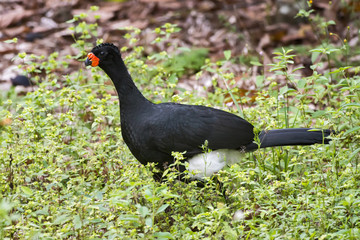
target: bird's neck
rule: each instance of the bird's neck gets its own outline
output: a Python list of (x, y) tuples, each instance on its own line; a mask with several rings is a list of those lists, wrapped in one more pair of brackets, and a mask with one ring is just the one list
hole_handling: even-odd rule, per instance
[(149, 102), (142, 94), (136, 86), (131, 77), (121, 57), (119, 57), (112, 64), (108, 64), (102, 68), (111, 79), (112, 80), (117, 91), (119, 97), (120, 105), (124, 105), (129, 106), (135, 103), (142, 102)]

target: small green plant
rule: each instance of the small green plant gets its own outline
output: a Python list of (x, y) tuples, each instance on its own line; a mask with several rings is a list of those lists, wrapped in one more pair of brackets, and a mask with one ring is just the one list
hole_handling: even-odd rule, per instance
[(194, 49), (192, 50), (188, 49), (184, 49), (181, 53), (174, 56), (168, 59), (164, 62), (164, 69), (165, 67), (167, 72), (175, 72), (177, 77), (182, 77), (183, 73), (193, 74), (199, 71), (204, 64), (209, 50), (202, 48), (198, 49)]
[(274, 52), (275, 56), (276, 55), (275, 59), (279, 61), (273, 64), (270, 64), (271, 67), (270, 71), (275, 71), (275, 74), (279, 75), (283, 75), (285, 79), (285, 86), (279, 89), (279, 94), (278, 92), (277, 98), (283, 98), (285, 102), (284, 104), (285, 106), (283, 112), (284, 112), (285, 122), (285, 127), (289, 129), (289, 121), (288, 117), (289, 111), (289, 95), (290, 93), (295, 91), (295, 90), (289, 87), (291, 83), (293, 83), (295, 77), (294, 72), (302, 68), (302, 67), (294, 69), (289, 72), (289, 65), (290, 65), (294, 64), (293, 57), (294, 59), (295, 55), (289, 53), (293, 51), (292, 49), (288, 50), (282, 49), (282, 52)]

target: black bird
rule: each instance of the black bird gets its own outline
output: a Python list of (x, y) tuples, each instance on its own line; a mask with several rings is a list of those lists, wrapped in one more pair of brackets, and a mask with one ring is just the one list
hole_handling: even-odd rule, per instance
[(32, 85), (32, 83), (30, 79), (26, 76), (22, 75), (17, 75), (16, 77), (11, 79), (12, 85), (15, 86), (21, 86), (28, 87)]
[[(329, 130), (318, 130), (307, 128), (302, 128), (267, 130), (262, 131), (258, 136), (258, 143), (254, 143), (255, 134), (252, 124), (240, 117), (225, 111), (203, 106), (176, 104), (178, 103), (165, 103), (155, 104), (146, 99), (135, 85), (122, 59), (119, 49), (111, 43), (103, 43), (93, 48), (85, 61), (86, 66), (98, 66), (103, 69), (113, 82), (117, 91), (120, 103), (120, 111), (122, 135), (125, 142), (134, 156), (143, 164), (154, 162), (161, 171), (174, 162), (172, 152), (185, 152), (184, 156), (189, 163), (190, 176), (194, 179), (201, 179), (205, 176), (210, 176), (227, 165), (240, 161), (241, 153), (267, 147), (297, 145), (326, 144), (331, 140), (327, 137), (333, 132)], [(202, 146), (207, 142), (207, 148), (213, 150), (205, 154)], [(160, 180), (162, 173), (154, 175), (155, 179)], [(180, 172), (185, 170), (185, 166), (180, 166)]]

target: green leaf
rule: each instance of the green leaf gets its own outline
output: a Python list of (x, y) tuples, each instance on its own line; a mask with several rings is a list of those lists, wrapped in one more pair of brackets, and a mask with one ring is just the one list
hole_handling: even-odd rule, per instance
[(15, 38), (3, 41), (6, 43), (17, 43), (18, 40), (15, 36)]
[(151, 189), (147, 188), (144, 192), (145, 196), (146, 199), (151, 202), (155, 199), (155, 197)]
[(350, 67), (341, 67), (336, 69), (333, 71), (329, 73), (331, 74), (335, 73), (344, 72), (346, 70), (352, 68)]
[(131, 215), (130, 214), (126, 215), (123, 215), (119, 216), (119, 220), (128, 221), (137, 222), (139, 221), (139, 217), (135, 215)]
[(342, 106), (341, 105), (341, 109), (351, 107), (360, 107), (360, 103), (348, 103), (350, 104), (346, 104)]
[(152, 217), (147, 217), (145, 220), (145, 222), (146, 226), (153, 227), (153, 222)]
[(90, 10), (93, 11), (98, 11), (99, 9), (99, 7), (94, 5), (90, 7)]
[(297, 86), (298, 84), (298, 88), (304, 88), (307, 82), (306, 79), (302, 78), (298, 81)]
[(29, 187), (23, 186), (20, 187), (21, 189), (25, 194), (31, 196), (29, 195), (33, 195), (33, 192)]
[(82, 222), (79, 215), (75, 215), (74, 219), (73, 220), (74, 228), (76, 229), (80, 229), (82, 226)]
[(260, 75), (259, 75), (257, 76), (256, 77), (256, 86), (261, 88), (264, 84), (264, 76)]
[(316, 63), (315, 62), (321, 53), (321, 51), (312, 51), (311, 58), (312, 63)]
[(179, 47), (178, 50), (180, 50), (182, 52), (189, 52), (192, 50), (190, 48), (186, 47)]
[(206, 67), (205, 70), (211, 73), (215, 73), (216, 71), (216, 70), (210, 67)]
[[(271, 72), (283, 69), (285, 68), (282, 66), (276, 66), (272, 67), (269, 71)], [(281, 72), (280, 72), (279, 75), (283, 73)]]
[(352, 128), (348, 130), (343, 134), (346, 135), (350, 133), (355, 132), (360, 130), (360, 126), (359, 126)]
[(36, 211), (35, 212), (36, 215), (43, 215), (48, 216), (49, 214), (49, 208), (50, 207), (46, 206), (42, 209), (40, 209)]
[(170, 83), (174, 83), (173, 84), (177, 83), (178, 78), (177, 78), (176, 74), (172, 74), (168, 79), (169, 84)]
[(93, 122), (91, 126), (92, 129), (96, 129), (98, 125), (98, 122)]
[(138, 211), (142, 217), (144, 217), (148, 216), (150, 212), (148, 208), (145, 206), (138, 206)]
[(351, 160), (352, 159), (360, 152), (360, 148), (357, 149), (351, 154), (349, 159)]
[(102, 200), (103, 198), (103, 193), (105, 192), (101, 191), (96, 192), (96, 195), (95, 196), (97, 200)]
[(292, 72), (293, 73), (301, 69), (305, 69), (303, 68), (305, 67), (301, 66), (300, 67), (293, 69)]
[(304, 9), (300, 9), (298, 13), (295, 17), (301, 17), (308, 18), (312, 12), (315, 12), (313, 11), (315, 10), (311, 9), (307, 11)]
[(280, 95), (282, 95), (288, 92), (289, 88), (286, 86), (285, 86), (281, 88), (279, 92)]
[(158, 239), (158, 240), (163, 239), (174, 239), (174, 237), (171, 233), (167, 232), (157, 232), (152, 235)]
[(169, 205), (170, 204), (165, 204), (161, 206), (156, 212), (156, 214), (160, 213), (166, 210), (166, 209)]
[(263, 66), (263, 64), (257, 61), (250, 61), (250, 65), (251, 64), (255, 66)]
[(226, 60), (229, 60), (231, 57), (231, 50), (227, 50), (223, 52)]
[(309, 51), (313, 53), (315, 52), (320, 53), (324, 53), (325, 51), (325, 49), (323, 48), (316, 48), (318, 49), (313, 49)]
[(69, 215), (65, 214), (58, 216), (54, 221), (53, 223), (57, 225), (58, 224), (63, 224), (68, 221), (70, 220), (70, 219)]

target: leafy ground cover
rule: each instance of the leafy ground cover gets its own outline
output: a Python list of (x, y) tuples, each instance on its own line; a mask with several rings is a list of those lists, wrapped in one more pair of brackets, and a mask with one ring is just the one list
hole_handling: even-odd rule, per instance
[[(338, 133), (329, 145), (321, 145), (265, 149), (244, 155), (240, 163), (218, 173), (218, 177), (224, 184), (228, 198), (226, 201), (212, 179), (208, 179), (204, 188), (196, 188), (195, 183), (187, 184), (176, 181), (176, 166), (166, 173), (167, 183), (154, 182), (148, 169), (153, 166), (141, 166), (122, 142), (117, 98), (109, 79), (101, 70), (80, 68), (78, 72), (66, 74), (69, 61), (82, 61), (92, 46), (89, 39), (97, 38), (97, 25), (84, 22), (86, 14), (76, 16), (68, 23), (76, 41), (72, 46), (77, 54), (61, 57), (56, 51), (47, 57), (23, 53), (17, 56), (23, 62), (19, 67), (32, 76), (39, 86), (21, 98), (13, 90), (1, 93), (0, 131), (0, 239), (259, 239), (358, 239), (360, 210), (359, 171), (360, 87), (359, 68), (351, 57), (359, 54), (359, 48), (350, 48), (348, 43), (352, 39), (343, 39), (341, 44), (335, 45), (325, 39), (322, 43), (302, 53), (310, 55), (312, 73), (306, 77), (297, 73), (302, 70), (293, 64), (300, 51), (280, 48), (275, 51), (270, 65), (264, 65), (264, 61), (256, 57), (248, 59), (233, 55), (231, 51), (224, 51), (222, 60), (214, 61), (207, 59), (207, 49), (176, 48), (172, 35), (182, 30), (175, 25), (166, 24), (153, 30), (157, 37), (149, 46), (138, 43), (142, 31), (135, 28), (124, 28), (127, 45), (121, 49), (134, 80), (146, 97), (156, 102), (170, 101), (215, 106), (245, 117), (259, 129), (269, 129), (289, 127), (314, 127), (335, 129)], [(235, 64), (264, 68), (263, 72), (256, 75), (256, 91), (243, 92), (237, 85), (239, 79), (231, 70)], [(211, 78), (212, 87), (205, 97), (181, 87), (180, 78), (187, 74), (196, 75), (197, 79)], [(153, 52), (149, 55), (146, 49), (157, 45), (167, 46), (168, 51)], [(233, 221), (233, 215), (239, 208), (245, 214), (241, 221)], [(182, 155), (174, 152), (174, 157), (181, 161)], [(322, 24), (323, 30), (333, 23)], [(184, 62), (193, 62), (190, 69)], [(309, 13), (304, 10), (300, 13), (305, 16)]]

